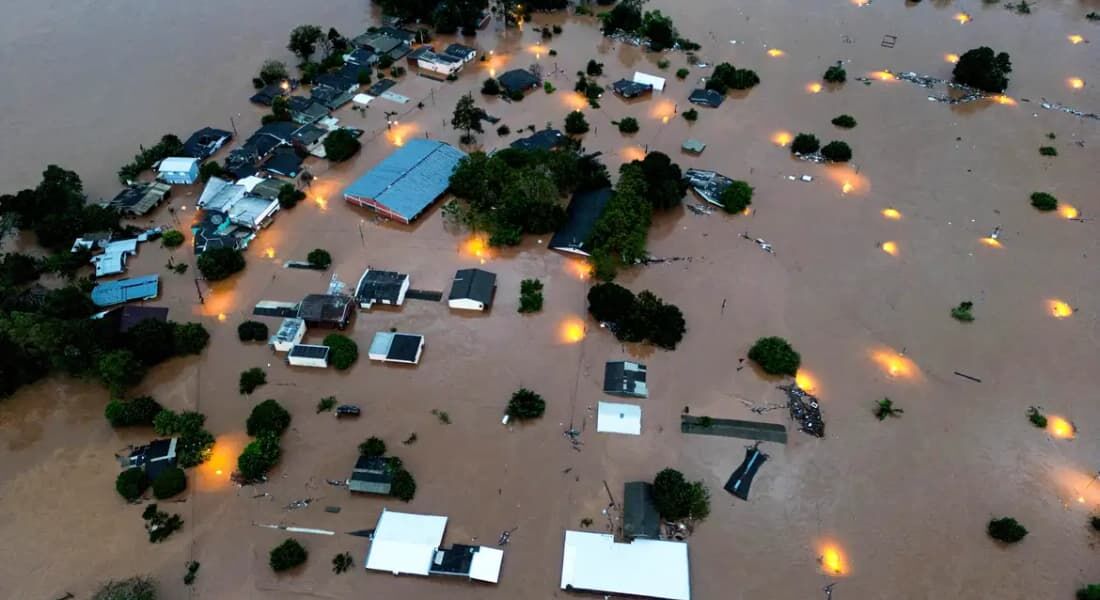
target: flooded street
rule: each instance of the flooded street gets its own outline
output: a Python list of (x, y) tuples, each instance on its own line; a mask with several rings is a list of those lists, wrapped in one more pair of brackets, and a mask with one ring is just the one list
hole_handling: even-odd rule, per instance
[[(454, 84), (406, 75), (393, 90), (413, 100), (402, 106), (377, 99), (363, 116), (344, 106), (335, 116), (365, 131), (363, 151), (345, 164), (306, 161), (317, 177), (305, 202), (281, 214), (250, 246), (244, 273), (197, 289), (191, 241), (172, 251), (147, 243), (127, 267), (131, 276), (158, 272), (169, 319), (201, 321), (213, 335), (204, 354), (156, 366), (132, 395), (151, 394), (167, 408), (200, 410), (218, 441), (212, 461), (190, 472), (186, 502), (161, 504), (185, 520), (184, 528), (160, 545), (148, 544), (137, 508), (115, 494), (116, 452), (153, 437), (150, 429), (112, 430), (101, 415), (109, 395), (98, 383), (51, 377), (0, 402), (0, 547), (0, 598), (87, 598), (101, 582), (144, 573), (160, 579), (161, 598), (573, 598), (559, 587), (563, 531), (591, 518), (593, 531), (607, 529), (605, 483), (620, 501), (623, 482), (649, 478), (668, 465), (707, 483), (712, 511), (689, 539), (694, 599), (821, 598), (821, 587), (835, 581), (835, 599), (960, 598), (1064, 598), (1100, 577), (1090, 515), (1100, 513), (1100, 461), (1098, 225), (1038, 212), (1027, 203), (1031, 191), (1049, 191), (1089, 220), (1099, 214), (1100, 122), (1041, 108), (1042, 100), (1100, 112), (1100, 25), (1084, 20), (1097, 1), (1042, 3), (1026, 16), (983, 2), (731, 2), (650, 0), (647, 7), (672, 15), (682, 35), (701, 43), (700, 60), (754, 69), (763, 82), (689, 123), (678, 116), (707, 67), (676, 80), (685, 55), (671, 52), (664, 72), (656, 55), (601, 37), (593, 18), (536, 14), (533, 24), (562, 24), (565, 33), (545, 42), (531, 29), (503, 32), (496, 21), (469, 43), (493, 59), (470, 64)], [(310, 22), (354, 36), (378, 19), (367, 0), (302, 3), (250, 0), (139, 3), (119, 0), (8, 0), (0, 32), (0, 176), (4, 194), (35, 185), (47, 163), (78, 171), (93, 199), (117, 193), (117, 168), (168, 131), (183, 137), (206, 125), (251, 133), (264, 111), (248, 102), (252, 76), (266, 57), (293, 62), (284, 47), (289, 29)], [(648, 289), (683, 309), (689, 331), (675, 352), (621, 345), (586, 314), (587, 282), (573, 261), (545, 248), (548, 237), (529, 236), (519, 248), (477, 254), (435, 206), (411, 228), (383, 223), (342, 201), (343, 187), (414, 136), (459, 143), (449, 123), (457, 98), (469, 92), (514, 133), (501, 138), (491, 126), (478, 139), (487, 151), (582, 108), (592, 128), (582, 139), (611, 169), (658, 149), (686, 168), (712, 169), (755, 186), (752, 215), (699, 215), (680, 207), (657, 218), (649, 234), (650, 254), (685, 259), (624, 270), (617, 282), (636, 291)], [(357, 314), (348, 330), (362, 354), (350, 372), (289, 368), (267, 346), (238, 342), (236, 329), (259, 300), (295, 301), (326, 289), (332, 274), (352, 286), (367, 266), (410, 273), (413, 288), (448, 291), (454, 270), (483, 264), (499, 278), (492, 312), (471, 316), (425, 300)], [(361, 569), (369, 543), (346, 532), (373, 528), (382, 508), (450, 516), (444, 543), (495, 544), (501, 531), (514, 529), (497, 586), (449, 578), (394, 577)], [(749, 407), (784, 402), (778, 382), (737, 364), (756, 338), (772, 334), (791, 340), (822, 404), (827, 436), (819, 440), (796, 431), (782, 409), (754, 414)], [(909, 71), (950, 79), (948, 56), (982, 45), (1011, 54), (1013, 66), (1007, 104), (986, 100), (954, 107), (927, 99), (943, 93), (872, 73)], [(679, 433), (684, 408), (693, 414), (787, 424), (790, 442), (760, 446), (769, 456), (746, 504), (721, 490), (748, 441)], [(594, 432), (605, 362), (626, 356), (648, 364), (650, 390), (639, 438)], [(274, 397), (293, 414), (280, 461), (267, 484), (240, 488), (230, 482), (251, 407)], [(379, 435), (418, 480), (411, 503), (350, 495), (324, 481), (348, 477), (360, 441)], [(476, 93), (485, 77), (537, 63), (558, 91), (508, 103)], [(393, 328), (426, 336), (424, 359), (415, 369), (368, 362), (365, 351), (375, 332)], [(849, 167), (797, 161), (775, 140), (801, 132), (849, 142), (855, 154)], [(303, 569), (276, 577), (267, 565), (269, 550), (288, 536), (257, 523), (331, 529), (336, 536), (297, 536), (311, 554)], [(547, 398), (547, 413), (535, 423), (505, 427), (499, 423), (509, 395), (522, 385)], [(175, 188), (171, 202), (138, 223), (188, 228), (200, 187)], [(628, 103), (610, 93), (610, 83), (639, 70), (669, 78), (664, 93)], [(590, 57), (604, 63), (602, 107), (592, 110), (569, 90)], [(990, 517), (1015, 516), (1031, 533), (1023, 543), (1003, 548), (985, 536)], [(1076, 439), (1058, 439), (1028, 423), (1025, 411), (1034, 404), (1077, 425)], [(530, 276), (545, 282), (545, 308), (531, 317), (517, 314), (520, 281)], [(314, 413), (318, 399), (329, 395), (364, 408), (355, 421)], [(282, 268), (319, 246), (334, 256), (328, 273)], [(251, 366), (266, 369), (269, 382), (249, 397), (237, 394), (238, 374)], [(844, 61), (848, 83), (809, 89), (836, 60)], [(871, 408), (885, 396), (905, 410), (901, 418), (877, 422)], [(331, 573), (331, 556), (347, 550), (357, 565), (343, 576)], [(977, 320), (958, 324), (949, 309), (968, 299)], [(641, 131), (624, 137), (611, 122), (635, 116)], [(203, 564), (192, 588), (180, 582), (189, 559)], [(699, 157), (680, 152), (687, 137), (708, 144)], [(843, 112), (856, 118), (856, 129), (840, 130), (829, 121)], [(561, 433), (572, 426), (582, 431), (579, 453)], [(774, 245), (774, 256), (741, 237), (744, 232)], [(191, 265), (183, 276), (165, 269), (169, 257)], [(1075, 309), (1064, 319), (1050, 313), (1054, 299)], [(563, 329), (577, 319), (587, 328), (579, 341)], [(283, 509), (302, 497), (317, 499), (305, 510)], [(387, 130), (384, 111), (399, 110), (398, 125)], [(1044, 144), (1058, 147), (1055, 159), (1037, 154)], [(981, 241), (1000, 226), (999, 244)]]

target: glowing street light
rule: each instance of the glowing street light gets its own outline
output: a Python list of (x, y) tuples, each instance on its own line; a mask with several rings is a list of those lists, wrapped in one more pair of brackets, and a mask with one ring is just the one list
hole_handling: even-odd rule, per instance
[(1077, 208), (1069, 204), (1063, 203), (1059, 203), (1058, 210), (1059, 215), (1067, 219), (1074, 219), (1078, 218), (1080, 214)]
[(781, 147), (785, 147), (791, 143), (793, 138), (792, 134), (786, 131), (779, 131), (774, 134), (771, 139), (774, 143)]
[(1076, 45), (1084, 42), (1084, 38), (1080, 35), (1076, 34), (1072, 34), (1067, 37), (1071, 44)]
[(887, 219), (894, 220), (900, 220), (902, 215), (901, 215), (900, 211), (894, 208), (886, 208), (881, 211), (882, 216)]
[(806, 89), (808, 93), (815, 94), (821, 92), (822, 88), (821, 84), (816, 82), (812, 82), (814, 83), (807, 84)]
[(1076, 428), (1073, 423), (1062, 417), (1058, 416), (1048, 416), (1047, 431), (1054, 437), (1060, 439), (1071, 439), (1075, 438)]

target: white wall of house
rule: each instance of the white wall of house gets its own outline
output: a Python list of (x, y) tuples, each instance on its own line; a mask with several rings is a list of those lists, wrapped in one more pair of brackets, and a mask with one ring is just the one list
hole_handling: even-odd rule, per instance
[(453, 309), (464, 310), (484, 311), (485, 307), (484, 303), (470, 298), (460, 298), (458, 299), (448, 300), (448, 306)]
[(294, 355), (294, 349), (292, 348), (287, 358), (287, 362), (292, 366), (299, 366), (319, 368), (328, 368), (328, 363), (327, 355), (323, 358), (318, 358), (299, 356)]

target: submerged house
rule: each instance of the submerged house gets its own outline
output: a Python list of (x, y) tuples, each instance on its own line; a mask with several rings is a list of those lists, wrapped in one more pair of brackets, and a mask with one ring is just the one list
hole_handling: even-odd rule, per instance
[(146, 214), (170, 196), (171, 186), (161, 182), (153, 182), (149, 183), (140, 183), (129, 186), (108, 202), (107, 206), (125, 214), (136, 216), (142, 216)]
[(277, 198), (265, 198), (248, 192), (248, 186), (241, 184), (235, 184), (217, 177), (213, 177), (208, 181), (196, 205), (204, 211), (201, 220), (193, 226), (195, 251), (198, 255), (210, 249), (225, 247), (244, 249), (259, 230), (269, 224), (280, 207)]
[(566, 221), (551, 238), (548, 247), (553, 250), (586, 256), (590, 255), (588, 242), (596, 223), (602, 215), (614, 192), (610, 187), (596, 190), (574, 193), (567, 210), (567, 217)]
[(431, 575), (464, 576), (472, 580), (494, 583), (498, 583), (503, 556), (502, 549), (483, 546), (454, 545), (450, 548), (440, 547), (446, 529), (447, 517), (441, 516), (404, 513), (383, 509), (372, 538), (365, 564), (366, 569), (391, 573), (395, 575), (405, 574), (426, 576)]
[(339, 294), (312, 294), (306, 296), (299, 305), (298, 318), (302, 319), (308, 327), (324, 327), (345, 329), (351, 318), (353, 302), (351, 297)]
[(369, 310), (376, 304), (401, 306), (409, 289), (410, 282), (409, 275), (392, 271), (386, 271), (368, 268), (364, 272), (356, 287), (355, 297), (361, 308)]
[(450, 178), (459, 162), (467, 154), (445, 143), (426, 139), (414, 139), (399, 148), (353, 183), (344, 192), (344, 199), (352, 204), (373, 210), (386, 217), (407, 224), (419, 217), (433, 202), (448, 190)]
[(389, 495), (391, 491), (394, 471), (391, 467), (391, 459), (386, 457), (371, 457), (360, 455), (357, 460), (351, 475), (346, 484), (350, 492)]
[(575, 531), (565, 531), (560, 588), (566, 590), (625, 595), (672, 600), (691, 600), (689, 561), (687, 544), (682, 542), (638, 539), (630, 543), (617, 543), (610, 534)]
[(191, 135), (183, 144), (183, 154), (201, 161), (213, 155), (226, 143), (234, 137), (231, 132), (209, 127), (204, 127)]
[(322, 74), (315, 79), (310, 94), (311, 99), (315, 102), (333, 110), (351, 101), (359, 88), (358, 78), (344, 73), (337, 72)]
[(721, 195), (733, 182), (730, 178), (713, 171), (693, 169), (687, 169), (684, 176), (693, 190), (708, 203), (718, 206), (722, 206)]
[(374, 337), (368, 352), (368, 359), (384, 362), (391, 362), (415, 365), (419, 363), (425, 342), (422, 335), (393, 332), (377, 332)]
[(289, 178), (296, 178), (300, 172), (303, 160), (294, 147), (283, 146), (276, 149), (272, 154), (262, 165), (263, 171), (272, 174)]
[(300, 125), (308, 125), (327, 117), (330, 113), (329, 108), (313, 100), (312, 98), (303, 96), (291, 96), (288, 100), (287, 109), (290, 110), (292, 121)]
[(408, 61), (411, 66), (420, 70), (422, 74), (442, 79), (456, 75), (464, 67), (465, 63), (461, 58), (444, 53), (436, 53), (430, 45), (425, 45), (418, 48), (408, 55)]
[(569, 138), (559, 130), (555, 129), (544, 129), (524, 138), (517, 139), (510, 144), (510, 148), (525, 150), (554, 150), (564, 145), (568, 142)]
[(477, 49), (457, 43), (452, 43), (443, 50), (443, 54), (445, 54), (459, 59), (464, 63), (468, 63), (474, 60), (477, 55)]
[(659, 539), (661, 522), (658, 510), (654, 502), (652, 492), (652, 485), (644, 480), (624, 483), (623, 522), (623, 536), (628, 542), (637, 539)]
[(647, 369), (645, 365), (629, 361), (614, 361), (606, 363), (605, 370), (603, 391), (608, 394), (644, 398), (648, 395), (646, 380)]
[(496, 274), (480, 269), (472, 268), (457, 271), (454, 279), (448, 301), (448, 306), (453, 309), (485, 311), (491, 307), (496, 288)]
[(330, 348), (328, 346), (320, 345), (294, 344), (291, 348), (288, 353), (286, 361), (290, 366), (302, 366), (318, 368), (327, 368), (329, 363)]
[(261, 127), (255, 132), (239, 147), (231, 151), (225, 160), (226, 168), (232, 172), (237, 178), (243, 178), (255, 174), (259, 165), (273, 154), (278, 147), (291, 144), (294, 131), (299, 127), (294, 122), (275, 122)]
[(351, 64), (370, 68), (377, 64), (380, 60), (378, 54), (366, 48), (358, 47), (343, 55), (345, 64)]
[(393, 28), (385, 28), (367, 32), (351, 40), (355, 45), (372, 52), (377, 56), (389, 55), (395, 61), (401, 59), (411, 52), (411, 44), (412, 36)]
[(249, 98), (251, 102), (264, 106), (272, 106), (276, 98), (286, 96), (290, 90), (290, 86), (289, 82), (279, 82), (266, 85)]
[(159, 162), (156, 168), (157, 178), (165, 183), (181, 185), (189, 185), (195, 182), (199, 176), (199, 166), (200, 160), (196, 158), (186, 157), (168, 157)]
[(652, 92), (654, 88), (651, 84), (635, 82), (630, 80), (623, 79), (613, 83), (612, 88), (614, 92), (625, 99), (633, 99)]
[(497, 78), (499, 85), (507, 94), (512, 95), (519, 93), (524, 93), (540, 85), (542, 81), (535, 75), (527, 70), (519, 69), (515, 69), (506, 72)]
[(304, 320), (296, 317), (284, 318), (275, 334), (269, 338), (269, 344), (275, 352), (288, 352), (303, 339), (307, 329)]
[(635, 72), (632, 81), (641, 85), (649, 86), (653, 90), (659, 92), (663, 92), (666, 82), (664, 78), (640, 72)]
[(156, 479), (159, 474), (168, 469), (177, 466), (177, 438), (155, 440), (146, 445), (136, 447), (131, 452), (129, 456), (123, 464), (123, 468), (139, 468), (145, 471), (150, 480)]
[(95, 286), (90, 293), (92, 301), (98, 306), (105, 307), (137, 300), (147, 300), (156, 298), (159, 293), (159, 275), (153, 275), (108, 281)]
[(714, 90), (698, 88), (692, 91), (689, 97), (689, 102), (702, 106), (712, 108), (716, 108), (720, 106), (724, 100), (724, 95)]

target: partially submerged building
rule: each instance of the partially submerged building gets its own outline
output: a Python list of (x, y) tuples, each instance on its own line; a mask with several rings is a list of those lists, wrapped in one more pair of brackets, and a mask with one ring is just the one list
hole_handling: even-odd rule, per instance
[(690, 600), (690, 576), (687, 543), (680, 542), (638, 539), (630, 543), (616, 543), (612, 535), (592, 532), (565, 531), (560, 589), (676, 600)]
[(329, 363), (330, 347), (322, 345), (295, 344), (290, 349), (287, 356), (287, 363), (292, 366), (301, 366), (317, 368), (327, 368)]
[(123, 465), (124, 468), (138, 468), (144, 470), (150, 480), (156, 479), (157, 476), (166, 470), (176, 466), (177, 462), (177, 438), (155, 440), (146, 445), (140, 446), (133, 449)]
[(477, 49), (457, 43), (452, 43), (444, 49), (443, 53), (450, 56), (457, 58), (463, 62), (468, 63), (474, 60), (477, 55)]
[(630, 435), (641, 435), (641, 421), (642, 411), (640, 406), (629, 404), (605, 402), (598, 402), (597, 411), (597, 432), (614, 433)]
[(387, 572), (394, 574), (464, 576), (474, 580), (492, 583), (498, 583), (503, 556), (501, 549), (484, 546), (453, 545), (450, 549), (441, 547), (448, 517), (441, 516), (404, 513), (383, 509), (372, 538), (365, 564), (366, 569)]
[(368, 359), (384, 362), (391, 362), (415, 365), (419, 363), (425, 342), (422, 335), (393, 332), (377, 332), (374, 337), (368, 352)]
[(258, 90), (254, 95), (249, 98), (251, 102), (264, 106), (272, 106), (276, 98), (285, 96), (289, 93), (291, 85), (285, 81), (269, 84)]
[(390, 495), (394, 471), (391, 467), (391, 460), (387, 457), (371, 457), (360, 455), (357, 460), (351, 475), (346, 484), (350, 492), (384, 495)]
[(510, 144), (510, 148), (522, 150), (554, 150), (566, 144), (569, 138), (559, 130), (555, 129), (544, 129), (529, 136), (515, 140)]
[(90, 295), (92, 300), (97, 306), (105, 307), (137, 300), (147, 300), (156, 298), (159, 293), (159, 275), (153, 274), (139, 277), (109, 281), (100, 284), (93, 288)]
[(645, 365), (629, 361), (611, 361), (606, 363), (605, 368), (603, 391), (608, 394), (644, 398), (648, 396), (647, 383), (646, 384), (647, 369)]
[(422, 74), (436, 78), (441, 79), (457, 75), (466, 64), (461, 58), (444, 53), (437, 53), (431, 45), (425, 45), (418, 48), (408, 55), (407, 59), (410, 66), (419, 69)]
[(638, 82), (624, 79), (612, 83), (613, 92), (625, 99), (633, 99), (643, 95), (652, 93), (654, 88), (651, 84)]
[(144, 306), (126, 305), (117, 310), (118, 327), (117, 328), (120, 333), (125, 333), (137, 325), (145, 321), (167, 322), (167, 317), (170, 309), (166, 307)]
[(262, 165), (262, 169), (268, 173), (293, 179), (297, 177), (301, 170), (303, 159), (293, 147), (282, 146), (276, 149), (272, 154)]
[(344, 72), (334, 72), (320, 75), (315, 79), (309, 95), (313, 101), (329, 109), (334, 110), (351, 101), (352, 97), (359, 91), (358, 77)]
[(169, 184), (184, 185), (189, 185), (195, 182), (199, 176), (199, 169), (200, 159), (189, 157), (168, 157), (159, 162), (155, 169), (159, 180)]
[(644, 480), (624, 483), (623, 520), (623, 536), (627, 542), (637, 539), (647, 539), (658, 540), (660, 536), (661, 519), (652, 494), (652, 485)]
[(125, 214), (136, 216), (142, 216), (146, 214), (170, 196), (171, 185), (161, 182), (149, 182), (130, 185), (108, 202), (107, 206)]
[(357, 284), (356, 288), (355, 297), (361, 308), (369, 310), (376, 304), (398, 306), (402, 305), (410, 285), (410, 280), (407, 274), (368, 268), (364, 272)]
[(183, 144), (183, 155), (202, 161), (216, 153), (219, 149), (233, 137), (231, 132), (209, 127), (204, 127), (191, 135)]
[(724, 95), (714, 90), (698, 88), (692, 91), (689, 97), (689, 102), (705, 107), (716, 108), (720, 106), (724, 100)]
[(276, 352), (288, 352), (304, 338), (307, 328), (304, 320), (296, 317), (284, 318), (275, 334), (269, 338), (269, 344)]
[(302, 319), (308, 327), (321, 327), (345, 329), (351, 318), (353, 302), (351, 297), (340, 294), (312, 294), (306, 296), (299, 305), (298, 318)]
[(687, 169), (684, 176), (693, 190), (708, 203), (722, 207), (721, 194), (734, 183), (732, 179), (713, 171), (693, 169)]
[(386, 28), (367, 32), (353, 39), (354, 44), (373, 53), (379, 57), (387, 55), (395, 61), (401, 59), (411, 52), (411, 37), (400, 31), (393, 28)]
[(567, 220), (552, 237), (548, 245), (549, 249), (585, 256), (590, 256), (590, 248), (588, 243), (596, 223), (604, 211), (612, 196), (613, 192), (611, 188), (604, 188), (596, 190), (574, 193), (567, 210)]
[(409, 141), (349, 186), (344, 193), (345, 200), (352, 204), (373, 210), (388, 218), (407, 224), (419, 217), (434, 201), (446, 192), (452, 174), (465, 153), (443, 142), (424, 139), (416, 139)]
[(448, 305), (451, 309), (485, 311), (491, 307), (496, 288), (496, 274), (480, 269), (472, 268), (457, 271), (452, 286), (448, 301)]
[(309, 97), (301, 96), (292, 96), (288, 98), (287, 107), (291, 114), (292, 121), (300, 125), (308, 125), (316, 122), (326, 117), (330, 114), (330, 109)]
[(258, 231), (269, 224), (280, 207), (277, 198), (266, 198), (248, 192), (249, 185), (235, 184), (217, 177), (211, 177), (197, 201), (197, 206), (204, 211), (202, 219), (193, 226), (195, 251), (200, 254), (210, 249), (225, 247), (244, 249)]
[(132, 239), (111, 241), (103, 248), (103, 252), (92, 257), (91, 261), (95, 268), (95, 277), (98, 278), (123, 273), (125, 269), (126, 260), (131, 256), (136, 255), (138, 239)]
[(640, 72), (635, 72), (632, 81), (642, 85), (649, 86), (654, 91), (663, 92), (667, 81), (661, 77)]
[(535, 75), (528, 70), (520, 69), (515, 69), (506, 72), (497, 78), (499, 85), (507, 94), (512, 95), (518, 93), (524, 93), (540, 85), (542, 81)]

